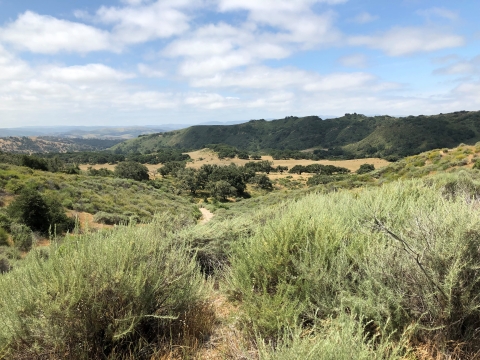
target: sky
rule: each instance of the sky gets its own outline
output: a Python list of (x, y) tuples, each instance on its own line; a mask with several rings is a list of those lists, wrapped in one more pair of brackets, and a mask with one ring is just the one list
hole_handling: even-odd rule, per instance
[(353, 113), (401, 116), (444, 113), (463, 110), (480, 110), (480, 2), (476, 0), (129, 0), (0, 0), (0, 127), (78, 125), (119, 126), (134, 125), (189, 124), (217, 121), (223, 122), (314, 115), (325, 117)]

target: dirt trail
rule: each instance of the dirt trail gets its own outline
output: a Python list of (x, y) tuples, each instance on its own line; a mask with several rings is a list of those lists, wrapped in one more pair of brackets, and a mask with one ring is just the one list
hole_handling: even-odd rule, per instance
[(210, 221), (211, 221), (214, 216), (214, 214), (207, 209), (202, 207), (200, 210), (202, 214), (202, 218), (200, 220), (200, 224), (204, 224), (209, 222)]

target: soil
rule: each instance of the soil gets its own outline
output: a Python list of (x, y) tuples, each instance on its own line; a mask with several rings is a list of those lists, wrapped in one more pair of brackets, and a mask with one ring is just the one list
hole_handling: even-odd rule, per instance
[(212, 212), (205, 208), (200, 208), (201, 214), (202, 212), (202, 217), (200, 220), (200, 224), (205, 224), (212, 220), (212, 219), (214, 216), (214, 214)]

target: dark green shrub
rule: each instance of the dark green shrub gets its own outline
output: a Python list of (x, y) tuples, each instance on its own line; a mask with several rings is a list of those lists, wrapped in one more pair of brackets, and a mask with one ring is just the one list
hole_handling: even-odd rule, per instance
[(273, 185), (271, 181), (268, 176), (264, 174), (259, 174), (261, 175), (257, 175), (251, 179), (249, 181), (257, 187), (264, 190), (271, 190), (273, 189)]
[(168, 175), (171, 175), (176, 176), (177, 172), (182, 169), (186, 169), (186, 162), (173, 161), (171, 162), (167, 162), (160, 168), (156, 171), (159, 173), (164, 177)]
[(210, 182), (207, 186), (207, 190), (209, 191), (212, 196), (220, 200), (226, 201), (227, 197), (230, 196), (235, 196), (237, 193), (235, 188), (228, 182), (224, 180), (220, 180), (215, 182)]
[(106, 168), (94, 169), (93, 167), (89, 167), (87, 171), (89, 176), (91, 176), (112, 177), (114, 174), (114, 172)]
[(477, 159), (474, 164), (473, 167), (473, 169), (480, 169), (480, 159)]
[(24, 166), (28, 167), (32, 169), (47, 171), (48, 171), (48, 164), (46, 160), (44, 159), (39, 158), (35, 156), (25, 155), (23, 155), (21, 159), (21, 165)]
[(365, 174), (371, 172), (375, 170), (375, 168), (373, 164), (362, 164), (358, 170), (355, 172), (358, 174)]
[(4, 229), (0, 227), (0, 246), (7, 246), (8, 244), (8, 234)]
[(19, 223), (24, 224), (34, 231), (37, 231), (43, 234), (48, 234), (50, 230), (52, 232), (62, 233), (73, 229), (74, 225), (74, 221), (66, 216), (63, 208), (59, 201), (52, 197), (43, 196), (38, 192), (31, 188), (26, 188), (21, 191), (19, 195), (9, 206), (7, 210), (10, 217)]
[(48, 216), (49, 210), (48, 206), (43, 197), (39, 192), (31, 188), (24, 188), (20, 193), (18, 197), (8, 206), (8, 215), (17, 222), (24, 224), (32, 230), (41, 232), (42, 233), (48, 233), (50, 225)]
[(2, 255), (0, 255), (0, 274), (3, 274), (9, 272), (11, 269), (10, 263), (8, 259)]
[(135, 180), (138, 181), (149, 180), (149, 175), (147, 167), (139, 163), (131, 161), (127, 161), (119, 163), (115, 168), (114, 173), (116, 177)]

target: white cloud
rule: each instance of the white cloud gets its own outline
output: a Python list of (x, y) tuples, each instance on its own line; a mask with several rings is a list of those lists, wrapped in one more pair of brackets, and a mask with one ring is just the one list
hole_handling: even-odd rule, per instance
[(454, 21), (459, 19), (459, 14), (456, 12), (440, 7), (434, 7), (429, 9), (419, 10), (418, 9), (417, 14), (423, 16), (429, 20), (433, 17), (438, 17), (449, 20)]
[(308, 84), (305, 86), (305, 90), (314, 92), (325, 91), (336, 91), (340, 90), (345, 91), (354, 91), (360, 88), (364, 88), (366, 91), (368, 84), (373, 84), (376, 79), (373, 75), (367, 73), (363, 73), (335, 73), (327, 75), (316, 81)]
[[(159, 1), (149, 4), (142, 5), (142, 2), (135, 1), (129, 5), (140, 5), (142, 6), (110, 7), (101, 7), (96, 14), (96, 19), (102, 23), (115, 25), (112, 32), (116, 42), (130, 44), (141, 43), (160, 38), (168, 38), (173, 36), (182, 34), (189, 29), (189, 18), (181, 11), (172, 6), (174, 3), (167, 1)], [(182, 6), (185, 2), (180, 1), (176, 3)]]
[(160, 78), (165, 76), (165, 74), (164, 72), (157, 69), (155, 69), (147, 65), (141, 63), (137, 65), (138, 70), (140, 74), (150, 78)]
[(380, 82), (374, 75), (362, 72), (348, 73), (334, 73), (323, 75), (294, 68), (287, 68), (275, 69), (262, 66), (250, 68), (244, 71), (232, 71), (224, 73), (218, 73), (211, 77), (197, 78), (191, 81), (191, 85), (195, 87), (214, 88), (230, 88), (258, 90), (263, 89), (282, 91), (286, 90), (304, 92), (320, 92), (341, 91), (345, 93), (358, 91), (360, 89), (365, 92), (384, 90), (392, 87), (392, 84), (384, 83)]
[(31, 75), (31, 71), (29, 66), (23, 61), (16, 58), (8, 52), (0, 45), (0, 80), (19, 79), (27, 77)]
[(365, 11), (360, 13), (359, 14), (351, 20), (354, 22), (360, 24), (364, 24), (372, 22), (378, 19), (378, 16), (375, 16)]
[(162, 55), (169, 57), (182, 57), (186, 59), (179, 65), (179, 71), (181, 75), (189, 77), (206, 76), (234, 68), (253, 64), (265, 59), (279, 59), (284, 58), (290, 55), (290, 51), (287, 47), (274, 41), (276, 40), (262, 34), (258, 34), (252, 31), (248, 28), (238, 28), (222, 23), (217, 25), (208, 25), (197, 30), (189, 37), (184, 38), (174, 41), (163, 50)]
[(28, 11), (19, 16), (16, 21), (10, 23), (0, 29), (0, 40), (11, 44), (15, 47), (22, 50), (27, 50), (35, 53), (52, 54), (62, 51), (84, 53), (92, 51), (107, 50), (118, 50), (111, 44), (108, 32), (83, 24), (64, 20), (60, 20), (50, 16), (44, 16)]
[(362, 68), (366, 67), (368, 63), (368, 59), (366, 55), (362, 54), (352, 54), (350, 55), (344, 56), (338, 59), (338, 62), (342, 65), (346, 67), (349, 67)]
[(461, 46), (465, 44), (465, 39), (461, 36), (449, 34), (426, 27), (395, 27), (383, 34), (372, 36), (354, 36), (349, 39), (349, 44), (358, 46), (363, 45), (376, 49), (379, 49), (391, 56), (402, 56), (420, 52), (430, 52), (443, 49)]
[(434, 70), (433, 74), (442, 75), (463, 75), (480, 74), (480, 55), (469, 60), (460, 60), (450, 64), (444, 67)]
[(252, 11), (285, 11), (294, 12), (305, 11), (315, 4), (322, 3), (332, 5), (341, 4), (346, 2), (349, 0), (297, 0), (293, 1), (289, 0), (264, 0), (260, 1), (256, 0), (219, 0), (219, 10), (224, 11), (238, 10), (240, 9)]
[(260, 1), (252, 0), (219, 0), (219, 10), (223, 12), (242, 10), (248, 11), (248, 21), (253, 24), (262, 26), (266, 25), (283, 31), (278, 36), (279, 40), (290, 42), (301, 43), (303, 47), (310, 47), (315, 44), (322, 44), (333, 43), (339, 39), (339, 33), (333, 26), (334, 13), (328, 11), (322, 14), (318, 14), (312, 11), (311, 6), (317, 3), (323, 3), (332, 5), (346, 2), (346, 0), (298, 0), (294, 1), (286, 0), (264, 0)]
[(83, 66), (53, 67), (43, 71), (42, 76), (52, 80), (70, 83), (81, 83), (98, 82), (121, 81), (135, 77), (135, 75), (118, 71), (102, 64), (89, 64)]
[(187, 95), (183, 102), (187, 105), (190, 105), (195, 107), (199, 107), (207, 109), (219, 109), (233, 106), (238, 104), (238, 98), (226, 97), (219, 94), (213, 93), (196, 93)]

